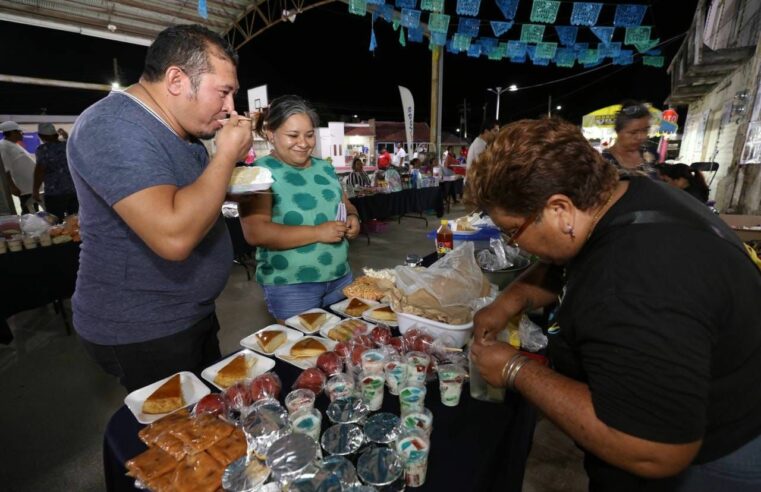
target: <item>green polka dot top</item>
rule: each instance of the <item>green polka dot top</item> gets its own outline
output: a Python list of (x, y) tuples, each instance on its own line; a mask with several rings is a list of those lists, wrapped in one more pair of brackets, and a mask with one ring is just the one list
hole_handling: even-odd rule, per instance
[[(272, 156), (266, 156), (256, 160), (255, 165), (269, 168), (275, 181), (271, 189), (273, 197), (272, 222), (287, 225), (305, 225), (312, 226), (335, 220), (339, 204), (342, 198), (342, 189), (332, 166), (329, 162), (312, 157), (311, 166), (304, 168), (297, 168), (284, 163)], [(344, 240), (339, 243), (315, 243), (288, 250), (272, 250), (262, 247), (257, 248), (257, 281), (263, 285), (280, 285), (330, 281), (341, 277), (349, 272), (348, 257), (348, 241)]]

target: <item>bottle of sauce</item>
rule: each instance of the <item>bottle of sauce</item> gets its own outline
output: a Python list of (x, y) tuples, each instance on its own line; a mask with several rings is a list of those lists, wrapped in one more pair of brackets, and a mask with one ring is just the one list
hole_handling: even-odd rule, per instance
[(453, 234), (448, 225), (448, 220), (443, 219), (440, 226), (437, 230), (436, 235), (436, 249), (438, 257), (442, 257), (453, 249)]

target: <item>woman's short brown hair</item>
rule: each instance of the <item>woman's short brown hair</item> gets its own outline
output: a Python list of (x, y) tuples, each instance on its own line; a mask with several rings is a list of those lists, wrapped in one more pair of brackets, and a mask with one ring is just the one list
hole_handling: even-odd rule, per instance
[(466, 199), (469, 203), (487, 211), (496, 207), (507, 213), (523, 216), (528, 216), (542, 210), (551, 195), (560, 194), (568, 196), (579, 209), (586, 210), (602, 203), (617, 183), (618, 173), (586, 140), (578, 127), (557, 118), (545, 118), (536, 120), (522, 120), (503, 127), (491, 145), (481, 154), (468, 171), (468, 187)]

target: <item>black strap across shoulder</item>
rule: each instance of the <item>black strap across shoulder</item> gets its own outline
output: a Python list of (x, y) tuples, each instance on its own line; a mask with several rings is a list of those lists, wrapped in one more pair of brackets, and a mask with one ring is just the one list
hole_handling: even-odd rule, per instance
[(702, 217), (697, 216), (695, 220), (690, 220), (658, 210), (642, 210), (640, 211), (630, 212), (615, 218), (610, 222), (610, 226), (619, 226), (643, 224), (673, 224), (698, 230), (712, 234), (728, 242), (741, 251), (751, 262), (755, 270), (761, 272), (748, 254), (743, 244), (736, 235), (728, 233)]

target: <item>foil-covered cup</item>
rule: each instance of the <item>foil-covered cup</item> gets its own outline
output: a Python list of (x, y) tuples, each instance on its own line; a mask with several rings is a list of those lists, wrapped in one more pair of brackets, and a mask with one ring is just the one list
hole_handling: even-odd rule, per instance
[(291, 483), (288, 492), (342, 492), (343, 490), (340, 480), (336, 474), (322, 470), (312, 474), (306, 474), (298, 478)]
[(357, 464), (357, 472), (360, 479), (364, 484), (373, 486), (385, 492), (393, 492), (405, 490), (404, 470), (404, 465), (402, 461), (395, 451), (386, 447), (372, 447), (364, 452), (359, 458)]
[(368, 414), (369, 410), (368, 406), (361, 398), (355, 397), (348, 397), (344, 398), (339, 398), (330, 403), (326, 411), (326, 414), (331, 422), (338, 424), (341, 423), (361, 423)]
[(260, 485), (266, 481), (270, 475), (270, 470), (260, 461), (253, 457), (243, 456), (226, 467), (222, 477), (222, 487), (227, 492), (255, 492), (259, 490)]
[(361, 428), (355, 424), (342, 424), (336, 424), (326, 430), (323, 434), (321, 440), (321, 444), (326, 453), (330, 455), (348, 456), (357, 452), (364, 443), (364, 435)]
[(250, 413), (244, 418), (242, 427), (246, 438), (249, 452), (253, 452), (259, 459), (265, 459), (268, 450), (271, 445), (280, 438), (290, 433), (290, 428), (287, 411), (275, 401), (262, 404), (257, 403)]
[(400, 418), (394, 414), (381, 412), (367, 418), (364, 426), (364, 430), (367, 440), (372, 443), (381, 444), (387, 444), (393, 442), (398, 436), (400, 432)]
[(324, 458), (320, 466), (321, 470), (333, 473), (338, 477), (341, 484), (344, 489), (359, 483), (355, 467), (349, 460), (342, 456), (335, 455)]
[(283, 486), (288, 484), (305, 473), (313, 473), (318, 470), (315, 463), (319, 449), (316, 442), (309, 436), (302, 434), (294, 433), (282, 437), (272, 443), (268, 450), (266, 462), (272, 473), (274, 479)]

